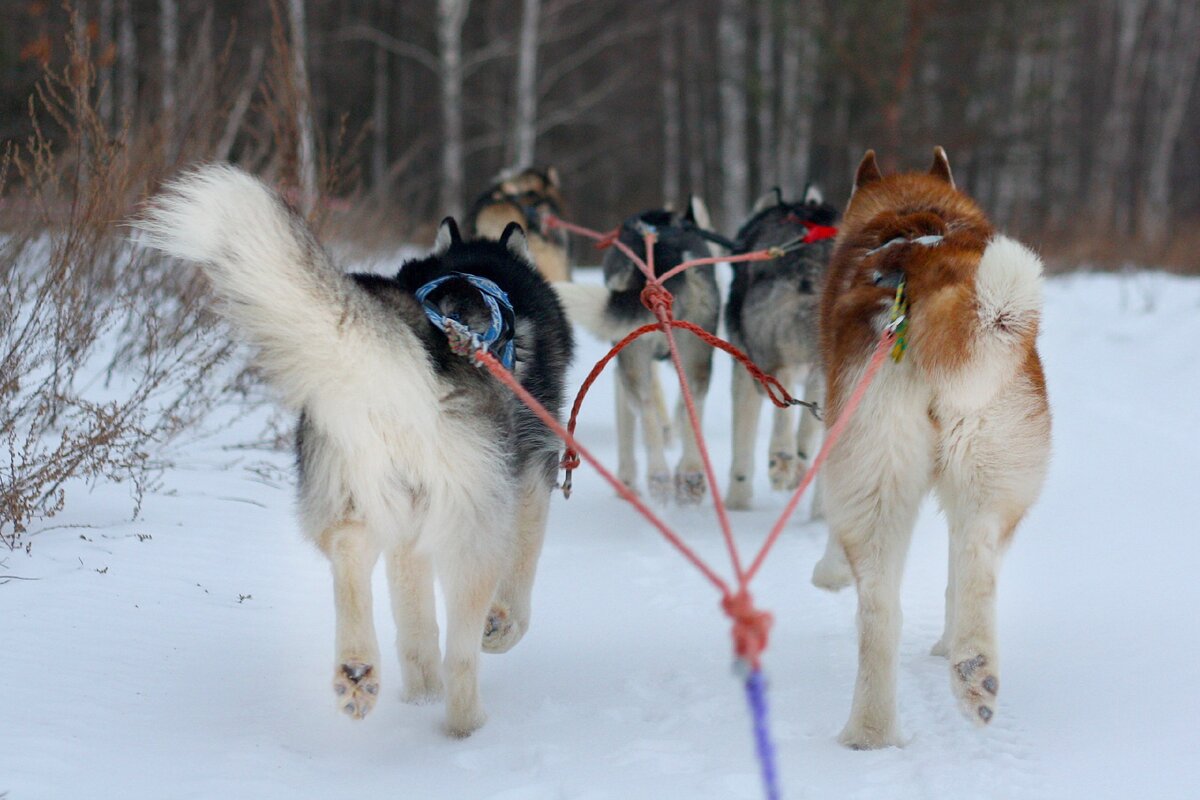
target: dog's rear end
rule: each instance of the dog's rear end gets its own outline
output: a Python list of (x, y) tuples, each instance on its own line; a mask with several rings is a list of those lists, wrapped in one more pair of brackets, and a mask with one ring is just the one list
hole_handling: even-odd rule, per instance
[(831, 524), (830, 550), (814, 572), (814, 583), (836, 589), (855, 578), (859, 596), (859, 671), (851, 715), (840, 740), (856, 749), (901, 744), (896, 718), (895, 677), (900, 618), (899, 589), (905, 555), (921, 498), (934, 487), (950, 526), (950, 561), (945, 633), (933, 652), (949, 657), (952, 689), (964, 713), (981, 725), (992, 720), (999, 686), (995, 622), (995, 588), (1000, 556), (1040, 489), (1048, 458), (1050, 419), (1044, 378), (1035, 345), (1041, 308), (1041, 262), (1028, 248), (995, 233), (975, 202), (955, 189), (945, 154), (938, 148), (930, 173), (881, 176), (871, 152), (862, 160), (821, 305), (821, 345), (828, 372), (826, 423), (835, 423), (879, 339), (901, 281), (908, 299), (907, 349), (901, 363), (884, 365), (827, 462), (825, 508)]

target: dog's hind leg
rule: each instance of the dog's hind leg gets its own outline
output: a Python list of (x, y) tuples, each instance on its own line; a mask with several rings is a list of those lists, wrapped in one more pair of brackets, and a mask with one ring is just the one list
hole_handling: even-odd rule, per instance
[[(792, 408), (788, 407), (783, 408), (773, 407), (773, 421), (768, 454), (768, 474), (772, 489), (779, 491), (794, 489), (798, 485), (797, 472), (795, 420)], [(779, 370), (775, 377), (790, 391), (794, 383), (791, 370)]]
[(754, 453), (758, 424), (763, 399), (755, 386), (755, 381), (740, 365), (735, 363), (732, 382), (733, 408), (732, 461), (725, 505), (732, 509), (748, 509), (753, 495)]
[(629, 392), (625, 389), (623, 377), (618, 373), (615, 382), (614, 394), (618, 445), (618, 462), (617, 477), (628, 487), (636, 492), (638, 473), (635, 434), (636, 418)]
[(995, 626), (996, 586), (998, 569), (1004, 545), (1016, 521), (1006, 522), (1000, 515), (949, 506), (947, 510), (950, 533), (950, 572), (952, 584), (947, 593), (947, 627), (943, 639), (950, 664), (952, 690), (964, 714), (978, 724), (988, 724), (995, 714), (999, 684), (999, 665)]
[[(799, 408), (800, 417), (796, 440), (796, 452), (797, 458), (793, 488), (799, 485), (806, 475), (812, 460), (816, 457), (821, 440), (822, 426), (811, 406)], [(823, 373), (815, 368), (810, 368), (804, 384), (804, 399), (806, 403), (815, 404), (824, 400), (825, 390)], [(817, 518), (821, 507), (814, 497), (812, 518)]]
[(849, 586), (853, 581), (853, 575), (843, 547), (835, 531), (831, 530), (827, 538), (825, 551), (822, 557), (814, 567), (811, 579), (812, 583), (819, 588), (835, 592)]
[(827, 485), (831, 528), (844, 549), (855, 579), (858, 597), (858, 671), (850, 716), (838, 740), (854, 749), (871, 749), (903, 744), (897, 720), (896, 679), (901, 622), (900, 591), (904, 563), (920, 503), (929, 485), (932, 454), (920, 447), (921, 438), (929, 432), (918, 424), (901, 431), (891, 441), (877, 442), (875, 426), (869, 422), (851, 432), (828, 462)]
[(333, 574), (336, 621), (334, 688), (340, 708), (352, 718), (361, 719), (373, 708), (379, 693), (379, 653), (373, 619), (371, 576), (381, 550), (377, 537), (362, 522), (344, 522), (326, 530), (317, 537), (317, 544), (330, 560)]
[(483, 636), (483, 650), (490, 653), (506, 652), (519, 642), (528, 629), (531, 615), (531, 597), (538, 561), (543, 543), (549, 507), (550, 495), (547, 478), (543, 470), (531, 470), (523, 477), (516, 515), (515, 553), (509, 569), (501, 578), (497, 593), (488, 616)]
[(630, 345), (617, 357), (619, 377), (623, 383), (627, 401), (635, 408), (640, 418), (642, 434), (647, 457), (647, 482), (649, 495), (658, 502), (665, 502), (669, 499), (670, 473), (664, 453), (663, 423), (654, 404), (652, 388), (654, 364), (650, 340), (643, 338)]
[(403, 683), (402, 697), (405, 702), (421, 704), (441, 698), (443, 688), (440, 672), (439, 632), (436, 617), (432, 563), (429, 556), (416, 552), (410, 544), (404, 543), (397, 546), (387, 554), (386, 560), (393, 613), (397, 628), (397, 647)]
[(505, 565), (489, 553), (479, 552), (471, 546), (472, 540), (487, 534), (484, 526), (491, 523), (481, 518), (473, 530), (460, 532), (452, 564), (438, 565), (445, 596), (447, 623), (446, 648), (443, 671), (446, 688), (446, 730), (450, 735), (461, 738), (470, 735), (487, 720), (479, 698), (478, 670), (481, 635)]
[(838, 535), (856, 578), (858, 594), (858, 611), (859, 665), (850, 717), (839, 737), (841, 743), (855, 749), (872, 749), (903, 744), (897, 720), (896, 679), (901, 622), (900, 589), (904, 563), (916, 514), (918, 496), (898, 507), (903, 501), (895, 499), (881, 503), (894, 506), (884, 511), (872, 511), (866, 526), (852, 530), (838, 527)]
[[(701, 503), (706, 491), (706, 479), (697, 436), (685, 414), (686, 423), (681, 434), (683, 451), (675, 473), (675, 493), (677, 502), (682, 505)], [(686, 335), (677, 338), (679, 352), (685, 374), (694, 399), (698, 421), (702, 421), (705, 401), (711, 381), (713, 348), (694, 336)]]

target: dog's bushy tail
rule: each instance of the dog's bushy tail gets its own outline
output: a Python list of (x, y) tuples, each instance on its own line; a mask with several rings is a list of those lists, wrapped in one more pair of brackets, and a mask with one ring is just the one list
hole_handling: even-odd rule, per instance
[(606, 286), (564, 282), (556, 282), (551, 285), (558, 295), (571, 322), (581, 327), (602, 341), (611, 342), (620, 339), (640, 325), (637, 324), (623, 324), (606, 313), (610, 295), (610, 290)]
[(372, 317), (350, 278), (337, 269), (303, 220), (291, 210), (262, 182), (241, 170), (225, 165), (207, 165), (193, 170), (170, 182), (133, 223), (141, 243), (176, 257), (201, 264), (226, 314), (241, 334), (260, 350), (260, 363), (270, 380), (282, 389), (287, 401), (302, 405), (321, 383), (347, 376), (363, 355), (356, 339), (372, 338), (355, 317)]
[(935, 296), (914, 322), (914, 356), (929, 375), (947, 390), (943, 396), (962, 406), (977, 408), (987, 403), (1017, 372), (1034, 347), (1041, 316), (1043, 287), (1043, 267), (1040, 258), (1021, 243), (1004, 236), (996, 236), (989, 241), (979, 260), (972, 293), (963, 292), (964, 287), (952, 287)]

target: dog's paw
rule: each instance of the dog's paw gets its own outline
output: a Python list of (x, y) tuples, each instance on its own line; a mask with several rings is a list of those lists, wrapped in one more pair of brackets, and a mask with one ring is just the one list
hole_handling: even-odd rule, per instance
[(887, 747), (902, 747), (904, 742), (894, 722), (876, 725), (853, 719), (848, 722), (839, 735), (838, 740), (840, 744), (854, 750), (868, 750), (881, 749)]
[(659, 504), (665, 505), (669, 503), (671, 499), (673, 491), (673, 482), (670, 473), (652, 473), (647, 477), (648, 492), (652, 500)]
[(401, 697), (403, 702), (414, 705), (424, 705), (439, 701), (443, 695), (443, 683), (441, 678), (439, 665), (436, 659), (422, 664), (415, 658), (402, 658), (402, 674), (403, 686)]
[(680, 505), (695, 505), (701, 503), (705, 496), (707, 487), (704, 472), (697, 470), (681, 470), (676, 473), (675, 480), (675, 500)]
[(768, 475), (773, 490), (784, 490), (793, 489), (799, 484), (795, 482), (795, 466), (796, 460), (794, 455), (788, 452), (775, 452), (770, 455), (768, 466)]
[(377, 672), (374, 666), (360, 661), (348, 661), (336, 667), (333, 683), (336, 700), (342, 712), (355, 719), (362, 719), (372, 710), (378, 697), (380, 686)]
[(444, 728), (446, 734), (451, 737), (461, 739), (469, 736), (481, 727), (487, 721), (487, 716), (478, 702), (460, 705), (450, 702), (447, 706), (447, 715)]
[(743, 477), (740, 479), (735, 478), (728, 490), (726, 494), (725, 504), (729, 508), (735, 510), (750, 510), (753, 493), (750, 481)]
[(986, 655), (977, 654), (951, 658), (951, 684), (961, 710), (969, 719), (981, 726), (989, 723), (995, 714), (999, 684), (993, 659), (989, 659)]
[(814, 586), (830, 591), (836, 592), (850, 585), (853, 581), (853, 575), (848, 564), (844, 558), (831, 557), (827, 555), (819, 560), (814, 567), (811, 580)]
[(508, 651), (520, 641), (528, 626), (527, 621), (522, 621), (505, 605), (498, 603), (492, 606), (486, 621), (482, 641), (482, 649), (489, 653), (503, 653)]

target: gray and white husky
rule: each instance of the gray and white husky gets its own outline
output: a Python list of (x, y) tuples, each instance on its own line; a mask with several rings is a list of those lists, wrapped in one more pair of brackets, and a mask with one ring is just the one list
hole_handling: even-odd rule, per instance
[[(671, 498), (672, 478), (664, 453), (669, 426), (656, 374), (656, 361), (668, 358), (668, 348), (664, 335), (652, 332), (629, 345), (617, 356), (616, 423), (618, 438), (618, 476), (627, 486), (635, 487), (638, 472), (634, 447), (634, 427), (639, 417), (648, 464), (648, 490), (660, 502)], [(615, 342), (640, 326), (656, 321), (654, 316), (641, 302), (640, 295), (646, 284), (645, 275), (617, 247), (607, 249), (603, 263), (605, 286), (554, 283), (571, 319), (602, 340)], [(657, 236), (654, 252), (654, 271), (659, 276), (684, 261), (712, 255), (707, 242), (696, 230), (709, 228), (707, 211), (700, 200), (693, 197), (685, 214), (663, 210), (646, 211), (626, 219), (620, 228), (619, 239), (641, 257), (645, 257), (644, 231), (653, 230)], [(674, 297), (674, 317), (694, 323), (714, 335), (719, 321), (720, 295), (712, 264), (691, 268), (665, 282)], [(703, 465), (691, 425), (681, 422), (683, 452), (674, 476), (674, 496), (682, 504), (700, 502), (705, 492)], [(701, 416), (711, 377), (712, 347), (687, 332), (675, 332), (682, 363)]]
[[(803, 380), (805, 401), (815, 404), (823, 398), (824, 382), (819, 364), (818, 319), (819, 296), (833, 247), (832, 226), (838, 216), (835, 207), (825, 203), (818, 188), (809, 186), (802, 202), (784, 202), (777, 189), (760, 198), (736, 238), (738, 252), (747, 252), (791, 244), (786, 255), (777, 260), (736, 264), (725, 314), (730, 341), (748, 354), (755, 364), (790, 389)], [(734, 412), (731, 473), (726, 503), (733, 509), (750, 508), (754, 467), (754, 447), (763, 394), (760, 386), (742, 368), (735, 368), (732, 387)], [(821, 426), (811, 408), (801, 410), (801, 420), (797, 431), (792, 408), (775, 409), (769, 452), (768, 470), (772, 488), (779, 490), (795, 489), (803, 478), (810, 458), (815, 457)]]
[[(498, 381), (453, 352), (433, 320), (451, 318), (478, 332), (499, 318), (493, 352), (513, 354), (517, 379), (555, 415), (561, 410), (564, 375), (573, 347), (569, 325), (554, 293), (532, 267), (523, 233), (512, 224), (499, 241), (462, 242), (453, 219), (443, 222), (431, 255), (407, 262), (394, 277), (342, 273), (303, 223), (260, 181), (230, 166), (206, 166), (180, 177), (152, 200), (136, 225), (148, 245), (203, 266), (230, 322), (257, 349), (263, 374), (300, 418), (297, 436), (300, 517), (303, 529), (331, 561), (336, 609), (336, 637), (333, 684), (338, 706), (355, 719), (372, 710), (380, 689), (380, 656), (372, 616), (371, 574), (381, 554), (386, 561), (405, 701), (424, 702), (446, 694), (448, 733), (467, 736), (485, 721), (478, 690), (478, 650), (501, 653), (514, 645), (529, 627), (531, 592), (560, 446), (549, 430)], [(434, 573), (444, 589), (447, 625), (446, 656), (439, 669), (439, 632), (434, 609)]]

